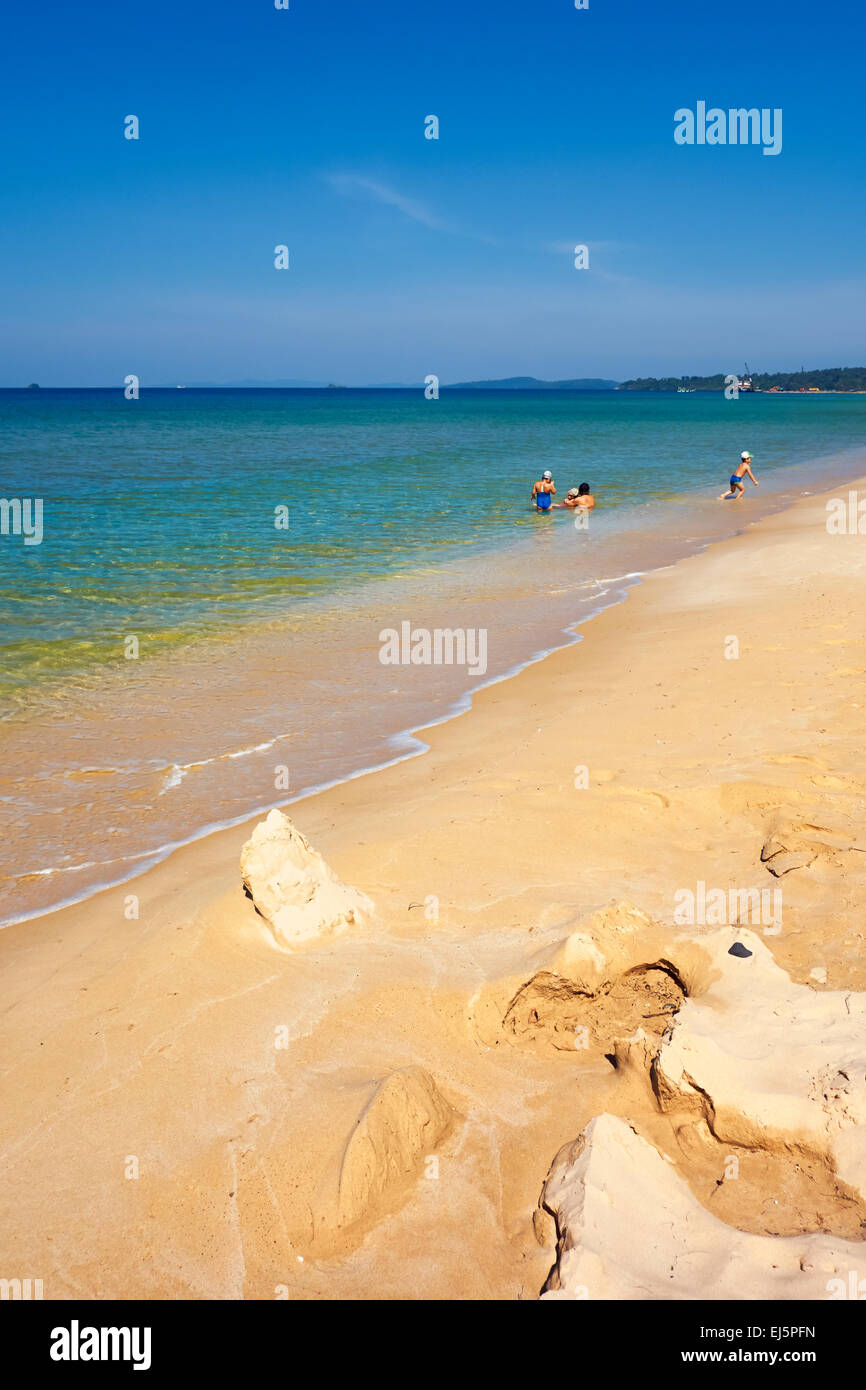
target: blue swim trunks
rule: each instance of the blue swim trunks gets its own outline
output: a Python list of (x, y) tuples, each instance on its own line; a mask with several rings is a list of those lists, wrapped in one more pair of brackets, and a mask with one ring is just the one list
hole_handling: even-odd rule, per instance
[(731, 475), (730, 480), (730, 487), (733, 489), (743, 485), (742, 476), (735, 475)]

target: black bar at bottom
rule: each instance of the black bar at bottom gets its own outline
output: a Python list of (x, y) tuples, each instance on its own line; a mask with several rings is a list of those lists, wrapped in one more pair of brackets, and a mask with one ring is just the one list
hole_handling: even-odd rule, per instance
[[(358, 1374), (378, 1367), (388, 1381), (417, 1374), (416, 1356), (426, 1344), (432, 1375), (441, 1355), (456, 1356), (464, 1376), (470, 1362), (480, 1358), (488, 1372), (521, 1352), (545, 1359), (556, 1347), (557, 1374), (584, 1374), (591, 1353), (594, 1373), (630, 1371), (667, 1373), (679, 1366), (691, 1377), (713, 1366), (730, 1371), (753, 1366), (774, 1370), (804, 1367), (825, 1377), (857, 1364), (863, 1342), (863, 1317), (857, 1300), (841, 1299), (824, 1302), (599, 1302), (556, 1300), (533, 1304), (385, 1302), (2, 1302), (0, 1308), (4, 1363), (19, 1371), (93, 1377), (107, 1368), (115, 1375), (163, 1376), (197, 1372), (254, 1377), (256, 1365), (282, 1367), (289, 1379), (310, 1378), (309, 1360), (321, 1359), (321, 1373), (330, 1379), (343, 1364)], [(402, 1340), (415, 1334), (414, 1352)], [(452, 1332), (461, 1338), (447, 1350)]]

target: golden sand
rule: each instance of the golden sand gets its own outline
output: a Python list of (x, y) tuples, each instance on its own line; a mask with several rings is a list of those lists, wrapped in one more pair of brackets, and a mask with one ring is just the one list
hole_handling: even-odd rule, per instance
[[(426, 733), (427, 754), (296, 803), (291, 818), (341, 881), (373, 901), (375, 912), (342, 932), (285, 949), (242, 889), (239, 859), (254, 823), (193, 843), (138, 879), (82, 904), (0, 932), (4, 1073), (0, 1274), (44, 1279), (45, 1298), (537, 1298), (554, 1260), (552, 1225), (537, 1213), (539, 1197), (557, 1152), (599, 1114), (627, 1118), (717, 1219), (755, 1236), (819, 1231), (859, 1240), (866, 1204), (820, 1148), (742, 1144), (737, 1183), (718, 1183), (731, 1141), (716, 1139), (702, 1109), (662, 1108), (640, 1069), (611, 1065), (619, 1041), (642, 1023), (654, 1047), (683, 996), (671, 975), (607, 987), (593, 999), (589, 1046), (572, 1045), (588, 993), (561, 983), (594, 964), (589, 942), (608, 903), (630, 902), (648, 964), (689, 929), (674, 914), (692, 889), (784, 889), (781, 931), (752, 927), (790, 980), (813, 991), (866, 991), (863, 747), (866, 661), (865, 540), (827, 534), (825, 497), (815, 497), (647, 581), (583, 628), (583, 641), (476, 695), (472, 711)], [(768, 868), (776, 853), (798, 860), (779, 877)]]

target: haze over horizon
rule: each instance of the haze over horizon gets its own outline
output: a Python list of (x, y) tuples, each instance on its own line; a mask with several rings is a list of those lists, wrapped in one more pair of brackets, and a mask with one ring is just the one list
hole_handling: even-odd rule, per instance
[[(479, 0), (470, 9), (446, 0), (433, 12), (394, 5), (273, 8), (194, 0), (178, 9), (160, 0), (127, 11), (99, 0), (85, 11), (57, 7), (9, 15), (2, 103), (5, 173), (0, 224), (4, 309), (0, 384), (101, 387), (135, 372), (144, 387), (172, 382), (301, 379), (353, 385), (421, 381), (432, 372), (444, 383), (527, 375), (545, 380), (705, 374), (742, 369), (778, 371), (862, 361), (866, 285), (862, 261), (865, 159), (855, 98), (861, 84), (859, 47), (842, 40), (859, 13), (849, 1), (828, 0), (817, 25), (814, 7), (771, 0), (741, 19), (685, 12), (674, 5), (592, 0), (588, 10)], [(784, 112), (784, 148), (774, 159), (752, 146), (677, 146), (673, 112), (701, 100), (727, 107), (779, 108)], [(289, 246), (290, 270), (274, 269), (274, 247)], [(574, 269), (573, 247), (589, 246), (589, 269)], [(139, 117), (140, 139), (124, 139), (124, 118)], [(424, 139), (425, 116), (440, 121), (439, 140)]]

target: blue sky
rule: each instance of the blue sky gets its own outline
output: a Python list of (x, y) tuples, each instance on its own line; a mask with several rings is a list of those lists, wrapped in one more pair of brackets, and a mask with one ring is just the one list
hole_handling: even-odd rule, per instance
[[(0, 99), (4, 173), (0, 190), (0, 385), (112, 385), (133, 371), (147, 384), (293, 378), (358, 383), (512, 375), (613, 377), (702, 371), (866, 363), (866, 185), (862, 59), (866, 20), (854, 0), (767, 0), (736, 6), (596, 0), (578, 12), (571, 0), (293, 1), (285, 12), (268, 0), (161, 0), (75, 6), (53, 0), (7, 14)], [(783, 109), (783, 153), (771, 158), (755, 147), (680, 147), (673, 140), (674, 112), (701, 99), (710, 105)], [(576, 272), (570, 248), (579, 241), (590, 246), (590, 269)], [(291, 269), (274, 270), (274, 246), (289, 245)], [(140, 117), (140, 140), (123, 139), (124, 116)], [(424, 139), (424, 117), (439, 116), (440, 140)]]

